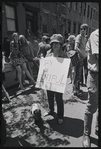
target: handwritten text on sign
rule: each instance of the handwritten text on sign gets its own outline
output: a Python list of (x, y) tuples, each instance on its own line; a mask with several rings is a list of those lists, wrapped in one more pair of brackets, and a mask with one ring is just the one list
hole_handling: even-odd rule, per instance
[(51, 57), (47, 57), (40, 60), (40, 66), (38, 75), (36, 85), (37, 88), (41, 88), (44, 89), (58, 92), (63, 93), (64, 93), (66, 84), (67, 77), (69, 69), (70, 63), (70, 59), (64, 58)]

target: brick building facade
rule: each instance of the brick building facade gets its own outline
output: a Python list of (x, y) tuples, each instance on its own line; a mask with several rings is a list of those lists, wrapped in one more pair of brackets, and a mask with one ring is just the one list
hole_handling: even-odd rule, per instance
[(98, 27), (99, 21), (99, 7), (98, 3), (84, 2), (3, 2), (2, 5), (2, 40), (6, 35), (11, 41), (11, 34), (15, 31), (19, 32), (19, 34), (23, 34), (26, 35), (26, 31), (28, 28), (32, 32), (34, 36), (38, 37), (42, 35), (43, 34), (49, 34), (50, 36), (54, 33), (60, 33), (64, 36), (68, 35), (68, 33), (75, 34), (76, 36), (79, 32), (80, 25), (83, 23), (88, 23), (89, 27), (88, 34), (89, 34)]

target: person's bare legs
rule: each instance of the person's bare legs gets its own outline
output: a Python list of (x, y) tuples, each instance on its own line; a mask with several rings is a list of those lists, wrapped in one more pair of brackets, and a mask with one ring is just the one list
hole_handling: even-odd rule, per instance
[(22, 67), (25, 72), (27, 77), (32, 81), (33, 85), (35, 85), (35, 81), (29, 72), (27, 68), (26, 63), (24, 63), (23, 62)]
[(27, 64), (27, 67), (32, 77), (34, 78), (32, 69), (31, 68), (31, 63), (29, 61)]
[(16, 69), (18, 74), (18, 78), (19, 84), (21, 89), (24, 89), (24, 87), (22, 83), (22, 70), (20, 65), (19, 65), (15, 67), (17, 68)]

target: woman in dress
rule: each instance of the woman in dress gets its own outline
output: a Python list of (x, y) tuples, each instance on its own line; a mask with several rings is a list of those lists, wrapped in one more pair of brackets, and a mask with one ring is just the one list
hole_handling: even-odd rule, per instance
[(18, 74), (18, 78), (19, 84), (20, 89), (24, 90), (25, 89), (22, 82), (22, 71), (24, 71), (25, 72), (27, 77), (31, 80), (32, 84), (35, 85), (35, 82), (28, 70), (26, 64), (27, 60), (23, 55), (19, 49), (19, 45), (18, 38), (18, 36), (19, 38), (18, 33), (13, 33), (12, 36), (13, 39), (10, 43), (10, 57), (13, 67), (16, 68)]
[(34, 78), (32, 69), (33, 65), (34, 57), (34, 53), (30, 42), (26, 39), (24, 35), (19, 35), (20, 49), (22, 53), (27, 60), (27, 64), (26, 62), (27, 66), (27, 67), (32, 77)]

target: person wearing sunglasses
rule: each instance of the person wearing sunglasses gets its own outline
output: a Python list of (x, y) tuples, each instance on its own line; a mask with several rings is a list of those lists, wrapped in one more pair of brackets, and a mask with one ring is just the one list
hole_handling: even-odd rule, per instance
[(86, 50), (85, 49), (87, 41), (86, 34), (87, 36), (88, 25), (84, 23), (84, 25), (83, 23), (80, 27), (80, 34), (77, 35), (75, 39), (75, 48), (74, 49), (78, 52), (80, 63), (79, 69), (78, 72), (79, 70), (79, 75), (77, 80), (76, 83), (76, 87), (74, 93), (74, 95), (78, 95), (76, 96), (82, 95), (82, 93), (80, 89), (80, 83), (82, 74), (83, 66), (84, 59), (87, 57)]

